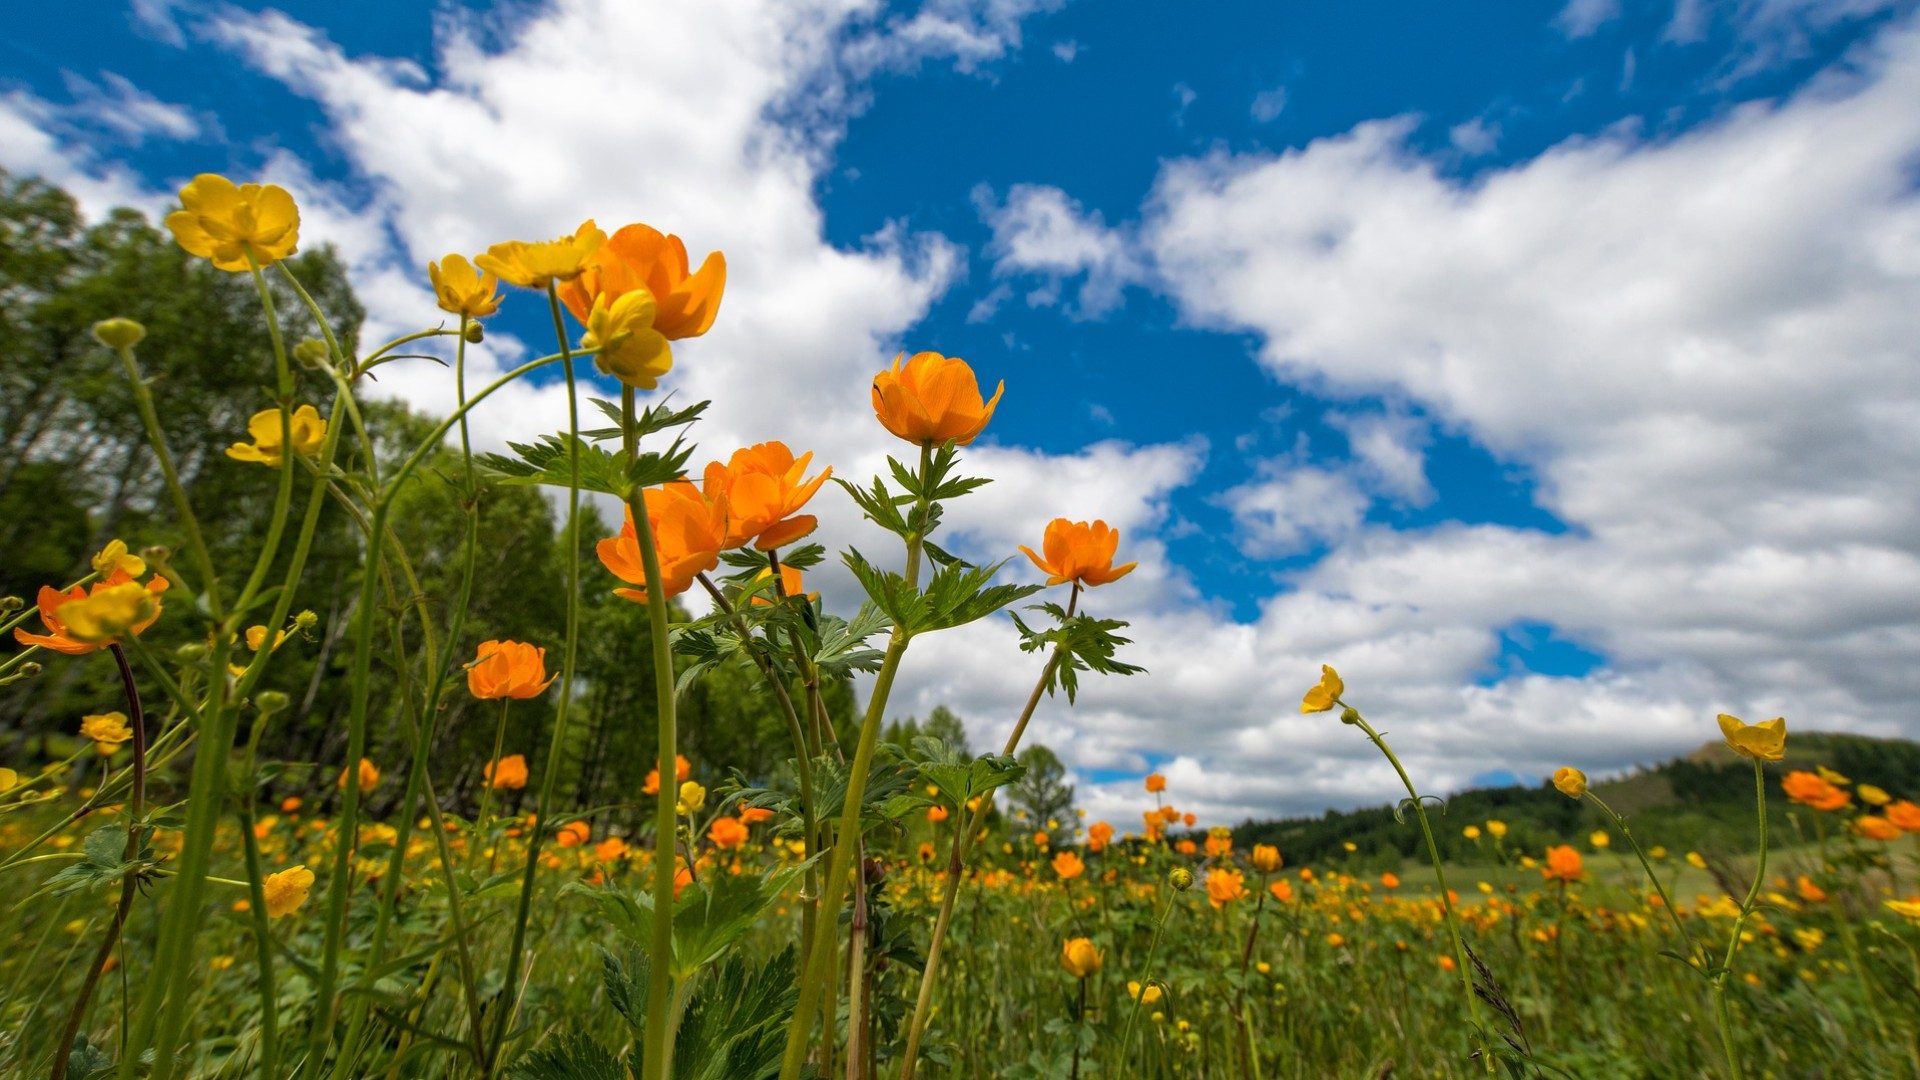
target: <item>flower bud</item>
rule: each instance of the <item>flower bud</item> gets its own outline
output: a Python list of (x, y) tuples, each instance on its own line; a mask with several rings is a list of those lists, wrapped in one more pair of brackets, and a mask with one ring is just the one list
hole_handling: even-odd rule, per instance
[(1588, 784), (1587, 778), (1581, 770), (1571, 767), (1563, 767), (1555, 771), (1553, 778), (1553, 786), (1568, 798), (1579, 799), (1586, 793)]
[(1361, 716), (1358, 711), (1351, 707), (1345, 707), (1339, 716), (1342, 723), (1350, 725), (1356, 725), (1361, 721)]
[(1191, 888), (1194, 884), (1195, 878), (1193, 872), (1185, 867), (1177, 867), (1169, 872), (1168, 881), (1173, 890), (1184, 892)]
[(24, 600), (17, 596), (0, 597), (0, 618), (8, 617), (17, 612), (25, 606)]
[(296, 630), (303, 631), (311, 630), (318, 623), (318, 617), (311, 609), (303, 609), (294, 616), (293, 622)]
[(478, 320), (469, 320), (463, 332), (463, 338), (470, 344), (480, 344), (484, 339), (484, 328)]
[(264, 717), (279, 713), (287, 709), (290, 703), (288, 695), (283, 692), (271, 689), (260, 692), (254, 696), (254, 703), (260, 714)]
[(204, 659), (208, 652), (206, 644), (195, 642), (189, 642), (178, 647), (175, 651), (175, 657), (183, 662), (196, 663)]
[(327, 366), (329, 351), (327, 344), (320, 339), (308, 337), (302, 340), (295, 345), (292, 351), (293, 358), (302, 365), (312, 369), (319, 369)]
[(92, 329), (93, 336), (100, 344), (113, 349), (130, 349), (139, 343), (146, 335), (146, 329), (142, 324), (134, 320), (122, 317), (115, 317), (97, 322)]

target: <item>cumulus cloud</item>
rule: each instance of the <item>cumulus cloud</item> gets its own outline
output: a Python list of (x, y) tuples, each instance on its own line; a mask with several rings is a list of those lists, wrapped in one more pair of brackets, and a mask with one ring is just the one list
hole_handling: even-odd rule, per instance
[(1032, 303), (1057, 303), (1062, 285), (1068, 279), (1081, 278), (1073, 314), (1089, 319), (1108, 314), (1120, 305), (1126, 285), (1138, 282), (1144, 272), (1132, 242), (1122, 233), (1106, 226), (1098, 212), (1089, 212), (1058, 187), (1016, 183), (1002, 201), (983, 185), (974, 192), (975, 205), (994, 235), (988, 252), (995, 258), (994, 276), (1038, 275), (1047, 285), (1029, 296)]

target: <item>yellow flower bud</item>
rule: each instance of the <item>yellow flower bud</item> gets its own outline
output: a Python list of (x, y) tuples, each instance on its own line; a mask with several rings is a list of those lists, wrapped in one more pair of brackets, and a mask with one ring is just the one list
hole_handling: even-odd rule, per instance
[(146, 329), (142, 324), (134, 320), (122, 317), (116, 317), (97, 322), (92, 329), (93, 336), (100, 344), (113, 349), (129, 349), (137, 345), (146, 335)]
[(1569, 798), (1579, 799), (1585, 795), (1588, 785), (1587, 777), (1581, 770), (1571, 767), (1563, 767), (1555, 771), (1553, 778), (1554, 787)]
[(1064, 943), (1060, 961), (1062, 966), (1068, 973), (1076, 978), (1085, 979), (1101, 970), (1103, 961), (1101, 955), (1088, 937), (1072, 938)]
[(702, 809), (706, 799), (706, 789), (699, 782), (688, 780), (679, 787), (677, 806), (679, 814), (683, 816), (690, 816)]

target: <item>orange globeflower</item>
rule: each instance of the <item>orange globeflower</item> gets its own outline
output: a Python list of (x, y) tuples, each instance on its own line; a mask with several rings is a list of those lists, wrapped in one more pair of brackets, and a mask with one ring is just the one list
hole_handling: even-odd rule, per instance
[(547, 677), (544, 667), (544, 649), (520, 642), (489, 640), (478, 645), (475, 659), (467, 665), (469, 691), (478, 699), (487, 700), (533, 698), (545, 691), (558, 676)]
[(938, 824), (947, 820), (949, 816), (949, 810), (944, 806), (936, 804), (928, 807), (926, 815), (927, 819), (930, 823)]
[[(83, 627), (77, 635), (60, 611), (66, 605), (87, 600), (110, 589), (120, 589), (112, 597), (123, 602), (133, 600), (132, 591), (122, 587), (133, 583), (133, 577), (123, 569), (115, 568), (104, 581), (94, 583), (90, 589), (78, 587), (63, 592), (50, 586), (42, 586), (37, 596), (37, 606), (46, 634), (33, 634), (21, 627), (14, 630), (15, 641), (25, 646), (37, 646), (67, 655), (86, 655), (106, 646), (109, 640), (81, 640), (92, 627)], [(152, 599), (152, 610), (126, 628), (129, 634), (139, 635), (157, 620), (162, 610), (157, 597), (169, 587), (168, 579), (156, 575), (142, 587)], [(145, 605), (136, 603), (130, 606), (137, 611)]]
[(568, 823), (557, 830), (556, 834), (556, 842), (559, 847), (566, 848), (578, 847), (584, 845), (591, 836), (590, 827), (585, 821), (577, 820)]
[[(655, 542), (667, 599), (680, 594), (690, 587), (697, 575), (718, 566), (720, 552), (726, 548), (727, 506), (724, 494), (710, 499), (695, 484), (682, 480), (644, 491), (644, 504)], [(620, 536), (600, 540), (595, 549), (603, 565), (619, 579), (641, 587), (647, 584), (630, 507)], [(646, 589), (614, 589), (615, 595), (638, 602), (647, 602)]]
[(1221, 867), (1208, 871), (1205, 881), (1211, 905), (1218, 910), (1229, 903), (1245, 898), (1248, 894), (1244, 886), (1244, 877), (1238, 870)]
[(1190, 839), (1182, 839), (1176, 843), (1175, 848), (1178, 853), (1185, 856), (1195, 856), (1198, 852), (1198, 848), (1195, 842)]
[[(783, 563), (780, 568), (780, 585), (779, 592), (788, 598), (801, 597), (810, 603), (818, 597), (818, 593), (805, 593), (804, 588), (804, 576), (802, 570)], [(773, 591), (769, 590), (755, 594), (750, 603), (755, 606), (773, 606), (779, 601)], [(772, 578), (771, 568), (762, 568), (756, 576), (756, 582)]]
[(740, 847), (749, 839), (749, 832), (747, 826), (739, 817), (723, 816), (713, 822), (708, 831), (708, 839), (717, 847), (724, 849), (731, 849)]
[(628, 853), (629, 846), (622, 838), (610, 836), (595, 846), (594, 851), (596, 859), (601, 862), (614, 862)]
[(1802, 770), (1795, 770), (1787, 773), (1782, 782), (1782, 788), (1790, 800), (1820, 811), (1834, 811), (1845, 807), (1851, 800), (1851, 794), (1819, 775)]
[(1108, 846), (1114, 834), (1114, 826), (1101, 820), (1089, 828), (1087, 847), (1090, 852), (1098, 853)]
[(1156, 772), (1148, 775), (1145, 779), (1145, 790), (1150, 793), (1161, 793), (1166, 790), (1167, 780), (1165, 776)]
[(743, 807), (740, 811), (738, 817), (742, 823), (748, 826), (770, 820), (775, 817), (775, 812), (769, 808), (751, 807)]
[[(690, 778), (691, 766), (690, 760), (683, 755), (676, 754), (676, 786)], [(656, 768), (649, 771), (643, 786), (643, 793), (649, 795), (656, 795), (659, 790), (659, 770)]]
[(484, 769), (485, 780), (494, 790), (519, 790), (525, 787), (529, 777), (528, 766), (524, 755), (516, 754), (503, 757), (495, 762), (489, 762)]
[(752, 542), (757, 549), (765, 552), (791, 543), (812, 533), (817, 525), (817, 517), (798, 513), (832, 474), (831, 466), (809, 480), (805, 475), (813, 454), (809, 452), (796, 458), (783, 442), (771, 441), (737, 450), (726, 463), (710, 462), (704, 473), (705, 492), (710, 500), (723, 496), (729, 515), (726, 545), (729, 549)]
[(702, 335), (709, 330), (716, 317), (726, 282), (725, 254), (715, 251), (707, 256), (698, 271), (690, 272), (690, 262), (684, 242), (676, 235), (663, 234), (647, 225), (636, 223), (617, 229), (589, 258), (580, 274), (557, 289), (561, 300), (578, 320), (585, 322), (597, 298), (612, 299), (643, 290), (651, 295), (657, 308), (652, 325), (664, 337), (675, 340)]
[(1548, 849), (1546, 853), (1546, 865), (1540, 868), (1545, 879), (1570, 883), (1580, 880), (1584, 875), (1582, 858), (1577, 850), (1569, 845), (1558, 845)]
[(1283, 860), (1276, 846), (1261, 844), (1254, 844), (1252, 851), (1251, 861), (1254, 868), (1264, 874), (1270, 874), (1279, 870), (1283, 864)]
[[(357, 768), (359, 790), (364, 794), (378, 785), (381, 775), (380, 770), (369, 759), (361, 758)], [(348, 784), (349, 770), (343, 767), (337, 778), (337, 787), (344, 790)]]
[(1380, 881), (1382, 886), (1387, 889), (1397, 889), (1401, 883), (1399, 878), (1394, 874), (1390, 872), (1386, 872), (1381, 875)]
[(1862, 815), (1854, 821), (1855, 831), (1866, 838), (1881, 841), (1889, 841), (1897, 839), (1902, 835), (1901, 830), (1885, 817), (1874, 815)]
[(1051, 862), (1051, 866), (1058, 877), (1064, 881), (1079, 877), (1084, 873), (1085, 864), (1077, 855), (1070, 851), (1063, 850), (1055, 855)]
[(1268, 887), (1269, 891), (1277, 901), (1284, 903), (1293, 900), (1293, 890), (1290, 883), (1283, 878), (1272, 881)]
[(1045, 559), (1023, 544), (1019, 548), (1039, 569), (1048, 574), (1047, 585), (1055, 585), (1071, 581), (1089, 587), (1110, 583), (1130, 573), (1138, 563), (1129, 563), (1116, 568), (1112, 564), (1119, 540), (1119, 532), (1100, 520), (1089, 523), (1056, 518), (1046, 526), (1043, 543)]
[(906, 441), (923, 445), (951, 442), (969, 446), (989, 422), (1005, 387), (1002, 380), (991, 399), (983, 402), (975, 373), (963, 360), (923, 351), (908, 359), (901, 353), (891, 368), (874, 375), (871, 398), (877, 417), (887, 430)]
[(1920, 807), (1908, 800), (1902, 800), (1888, 804), (1883, 811), (1886, 818), (1897, 827), (1906, 832), (1920, 832)]

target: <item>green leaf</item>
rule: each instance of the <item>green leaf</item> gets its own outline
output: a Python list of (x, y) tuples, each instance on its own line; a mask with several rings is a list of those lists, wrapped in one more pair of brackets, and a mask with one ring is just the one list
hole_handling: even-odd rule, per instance
[(584, 1032), (575, 1032), (515, 1063), (505, 1073), (510, 1080), (628, 1080), (627, 1067), (615, 1055)]

